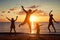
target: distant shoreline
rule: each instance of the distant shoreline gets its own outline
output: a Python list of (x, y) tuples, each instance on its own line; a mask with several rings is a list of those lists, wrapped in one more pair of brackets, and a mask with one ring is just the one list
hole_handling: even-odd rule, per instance
[[(7, 32), (0, 32), (0, 34), (29, 34), (31, 33), (29, 33), (17, 32), (16, 33), (12, 32), (13, 33)], [(50, 33), (42, 34), (37, 34), (39, 35), (60, 35), (60, 31), (59, 34), (53, 33), (52, 32)], [(32, 34), (30, 35), (37, 35), (36, 33)], [(57, 31), (57, 33), (58, 33), (58, 32)]]
[[(0, 22), (1, 23), (11, 23), (9, 22)], [(38, 22), (41, 23), (49, 23), (47, 22)], [(15, 22), (18, 23), (23, 23), (21, 22)], [(59, 20), (58, 22), (60, 23)]]

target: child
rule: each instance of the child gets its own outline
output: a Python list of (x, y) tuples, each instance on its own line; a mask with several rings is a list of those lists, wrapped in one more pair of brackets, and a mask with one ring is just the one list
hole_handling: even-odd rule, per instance
[(37, 34), (39, 34), (40, 30), (40, 26), (43, 26), (38, 24), (40, 23), (36, 23)]

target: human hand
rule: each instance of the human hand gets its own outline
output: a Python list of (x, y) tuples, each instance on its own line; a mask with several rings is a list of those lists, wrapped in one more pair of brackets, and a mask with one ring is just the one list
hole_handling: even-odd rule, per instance
[(17, 18), (19, 17), (17, 16), (16, 16)]
[(24, 7), (22, 6), (21, 6), (22, 8)]

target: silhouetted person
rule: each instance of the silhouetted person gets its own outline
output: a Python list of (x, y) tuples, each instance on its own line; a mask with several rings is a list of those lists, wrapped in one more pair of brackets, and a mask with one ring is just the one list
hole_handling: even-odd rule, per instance
[(41, 33), (40, 32), (40, 26), (43, 26), (38, 24), (40, 23), (36, 23), (37, 34)]
[(51, 15), (52, 9), (49, 14), (49, 18), (50, 16), (49, 21), (48, 28), (49, 32), (51, 32), (50, 28), (51, 24), (54, 30), (55, 33), (56, 31), (56, 30), (54, 26), (53, 21), (57, 23), (54, 19), (53, 16), (53, 15), (52, 13)]
[(15, 22), (16, 21), (18, 17), (17, 15), (15, 20), (13, 19), (15, 18), (11, 18), (11, 20), (7, 17), (8, 20), (11, 21), (10, 32), (11, 34), (12, 30), (13, 29), (16, 34), (15, 26)]
[(19, 25), (20, 27), (20, 25), (24, 25), (26, 22), (29, 26), (30, 32), (31, 34), (31, 27), (30, 18), (31, 14), (33, 14), (36, 10), (33, 11), (33, 13), (31, 9), (30, 9), (27, 11), (25, 10), (23, 6), (21, 6), (23, 10), (26, 14), (26, 16), (24, 22)]

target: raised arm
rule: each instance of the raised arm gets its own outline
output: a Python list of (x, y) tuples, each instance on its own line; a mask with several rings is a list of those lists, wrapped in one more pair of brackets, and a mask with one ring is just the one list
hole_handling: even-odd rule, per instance
[(27, 11), (25, 10), (23, 6), (21, 6), (23, 10), (23, 11), (27, 13)]
[(51, 15), (52, 9), (49, 13), (49, 17)]
[(18, 17), (17, 15), (15, 21), (16, 21)]
[(36, 12), (37, 10), (36, 8), (32, 13)]
[(10, 21), (11, 21), (7, 16), (6, 18)]

